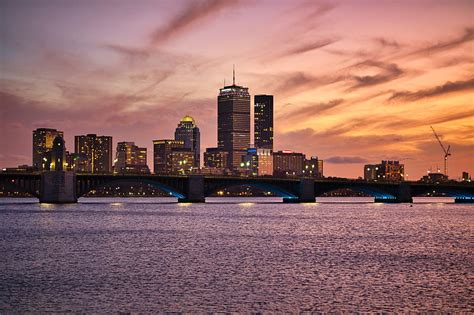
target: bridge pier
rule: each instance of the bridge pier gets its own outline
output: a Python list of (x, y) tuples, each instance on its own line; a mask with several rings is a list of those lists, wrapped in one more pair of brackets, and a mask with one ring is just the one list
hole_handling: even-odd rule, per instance
[(41, 178), (40, 191), (39, 199), (41, 203), (54, 203), (58, 204), (73, 203), (77, 203), (76, 184), (76, 175), (74, 172), (62, 171), (46, 171), (41, 174)]
[(283, 201), (285, 203), (312, 203), (316, 202), (314, 186), (314, 180), (312, 179), (306, 178), (302, 178), (299, 183), (298, 192), (298, 198), (284, 198)]
[(185, 192), (186, 193), (185, 198), (179, 198), (177, 202), (184, 203), (205, 203), (204, 184), (204, 177), (201, 175), (190, 175), (187, 180)]

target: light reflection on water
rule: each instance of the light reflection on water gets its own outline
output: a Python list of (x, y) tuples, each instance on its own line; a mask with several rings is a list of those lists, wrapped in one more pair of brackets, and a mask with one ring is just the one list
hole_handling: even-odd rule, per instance
[(294, 204), (256, 203), (250, 199), (241, 200), (236, 204), (154, 204), (155, 199), (126, 199), (93, 200), (73, 205), (44, 205), (25, 203), (0, 202), (0, 313), (23, 312), (82, 312), (86, 313), (179, 311), (196, 312), (214, 311), (241, 312), (361, 311), (396, 312), (420, 311), (472, 312), (474, 308), (472, 296), (474, 285), (473, 261), (474, 211), (472, 205), (441, 204), (340, 204), (334, 203)]

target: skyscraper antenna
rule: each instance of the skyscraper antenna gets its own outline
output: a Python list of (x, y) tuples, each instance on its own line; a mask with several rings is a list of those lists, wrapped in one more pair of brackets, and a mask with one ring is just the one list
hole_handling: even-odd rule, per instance
[(225, 77), (224, 80), (224, 88), (226, 86), (225, 81)]
[(235, 87), (235, 63), (233, 66), (233, 84)]

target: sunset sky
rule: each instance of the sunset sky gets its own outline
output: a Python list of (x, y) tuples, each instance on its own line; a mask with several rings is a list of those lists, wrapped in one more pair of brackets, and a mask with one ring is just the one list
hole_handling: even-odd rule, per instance
[(379, 162), (383, 159), (397, 159), (404, 163), (408, 179), (419, 179), (429, 167), (443, 169), (443, 153), (430, 128), (431, 124), (451, 148), (449, 175), (457, 179), (463, 171), (474, 172), (474, 1), (228, 1), (224, 0), (188, 1), (132, 1), (0, 0), (0, 134), (0, 168), (32, 163), (32, 130), (41, 126), (64, 130), (67, 149), (74, 150), (74, 135), (90, 133), (113, 136), (115, 146), (118, 141), (135, 141), (138, 145), (148, 147), (148, 162), (152, 165), (152, 139), (172, 138), (177, 124), (186, 113), (194, 117), (201, 131), (201, 150), (217, 145), (217, 95), (225, 80), (231, 83), (233, 63), (236, 68), (237, 84), (248, 87), (253, 100), (254, 94), (273, 94), (275, 98), (275, 149), (295, 150), (325, 159), (325, 176), (363, 177), (363, 164)]

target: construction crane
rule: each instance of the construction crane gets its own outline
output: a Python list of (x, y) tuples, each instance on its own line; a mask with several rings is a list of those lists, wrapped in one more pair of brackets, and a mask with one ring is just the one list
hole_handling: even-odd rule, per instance
[(430, 126), (434, 134), (434, 135), (439, 143), (444, 153), (444, 175), (448, 176), (448, 157), (451, 156), (450, 150), (450, 146), (449, 144), (447, 149), (446, 149), (441, 141), (439, 137), (432, 126)]

